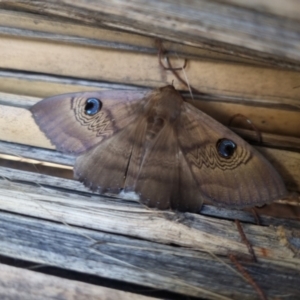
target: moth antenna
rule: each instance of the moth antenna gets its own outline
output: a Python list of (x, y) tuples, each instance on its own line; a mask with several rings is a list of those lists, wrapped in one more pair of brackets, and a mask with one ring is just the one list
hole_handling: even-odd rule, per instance
[[(187, 76), (187, 72), (186, 74), (185, 69), (186, 68), (182, 67), (182, 72), (185, 78), (185, 81), (190, 93), (192, 99), (194, 102), (194, 99), (191, 86), (189, 83), (188, 77)], [(177, 56), (177, 52), (176, 54), (176, 55), (179, 60), (178, 54)]]

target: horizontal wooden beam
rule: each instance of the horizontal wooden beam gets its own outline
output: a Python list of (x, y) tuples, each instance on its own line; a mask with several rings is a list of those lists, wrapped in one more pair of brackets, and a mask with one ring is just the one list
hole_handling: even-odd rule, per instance
[(285, 2), (281, 1), (272, 2), (272, 6), (266, 1), (250, 4), (240, 1), (208, 1), (204, 0), (184, 2), (180, 1), (148, 1), (144, 0), (94, 1), (79, 0), (75, 1), (66, 0), (62, 1), (53, 0), (45, 2), (26, 2), (16, 3), (9, 1), (2, 1), (2, 7), (41, 13), (47, 15), (79, 21), (94, 25), (134, 32), (157, 37), (227, 54), (234, 54), (242, 57), (258, 59), (265, 61), (272, 61), (278, 65), (290, 67), (299, 67), (300, 55), (300, 50), (299, 12), (298, 3), (291, 0)]

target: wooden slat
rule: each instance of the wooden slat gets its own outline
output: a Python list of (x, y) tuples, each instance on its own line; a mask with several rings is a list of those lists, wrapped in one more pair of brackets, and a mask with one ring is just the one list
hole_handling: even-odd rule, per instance
[[(54, 151), (36, 148), (15, 144), (0, 142), (0, 165), (5, 168), (5, 178), (18, 182), (34, 182), (35, 185), (52, 186), (69, 190), (74, 190), (86, 193), (91, 194), (91, 191), (75, 180), (69, 180), (73, 178), (73, 172), (71, 167), (74, 163), (74, 157), (58, 153)], [(287, 198), (279, 200), (272, 204), (261, 208), (256, 208), (260, 216), (259, 218), (262, 225), (281, 225), (290, 226), (298, 228), (300, 225), (296, 223), (288, 224), (292, 221), (287, 222), (275, 217), (294, 219), (298, 219), (300, 214), (300, 197), (295, 193), (291, 193)], [(218, 208), (205, 204), (201, 211), (201, 213), (206, 215), (233, 220), (238, 219), (250, 223), (255, 223), (253, 212), (250, 210), (248, 214), (242, 213), (238, 210), (228, 209), (218, 207)], [(10, 172), (10, 168), (17, 169), (18, 173), (14, 171)], [(50, 175), (46, 177), (42, 174)], [(49, 160), (51, 163), (44, 162)], [(32, 172), (39, 174), (27, 173)]]
[(50, 162), (56, 164), (60, 164), (68, 166), (73, 166), (75, 159), (73, 156), (66, 154), (61, 153), (53, 150), (37, 148), (28, 145), (16, 144), (8, 142), (0, 141), (0, 153), (6, 155), (10, 155), (14, 157), (19, 158), (22, 162), (22, 160), (27, 158), (31, 160), (42, 161)]
[[(178, 88), (188, 90), (185, 86), (179, 83), (172, 73), (161, 69), (156, 55), (127, 52), (120, 53), (119, 51), (65, 44), (53, 43), (40, 40), (22, 39), (3, 37), (0, 40), (0, 54), (3, 58), (0, 62), (0, 67), (15, 70), (21, 70), (33, 72), (38, 72), (73, 77), (139, 85), (153, 87), (161, 86), (172, 83)], [(299, 109), (299, 95), (297, 87), (300, 81), (300, 74), (296, 72), (255, 67), (247, 65), (243, 65), (206, 61), (190, 60), (185, 70), (190, 84), (205, 93), (216, 95), (230, 96), (236, 98), (246, 99), (253, 98), (268, 99), (273, 102), (279, 99), (284, 102), (297, 99)], [(175, 65), (182, 66), (183, 60), (175, 60)]]
[[(0, 35), (11, 36), (15, 36), (23, 38), (32, 38), (60, 42), (67, 44), (73, 44), (128, 51), (141, 52), (152, 54), (157, 54), (157, 46), (154, 38), (127, 32), (105, 29), (94, 26), (89, 26), (85, 23), (75, 22), (60, 19), (53, 23), (53, 19), (46, 16), (41, 16), (18, 11), (18, 12), (3, 10), (0, 9)], [(164, 45), (171, 56), (177, 55), (195, 59), (218, 60), (236, 62), (247, 64), (261, 64), (272, 65), (271, 63), (251, 60), (221, 53), (213, 52), (208, 50), (172, 42), (164, 41)]]
[[(0, 88), (3, 93), (0, 93), (1, 98), (0, 101), (1, 104), (18, 106), (19, 107), (26, 107), (28, 108), (42, 98), (59, 94), (82, 91), (100, 90), (107, 89), (138, 89), (139, 87), (134, 87), (123, 84), (111, 83), (107, 83), (99, 81), (72, 78), (68, 77), (60, 77), (48, 75), (36, 74), (31, 74), (15, 71), (0, 71)], [(6, 93), (10, 93), (23, 96), (22, 99), (17, 97), (17, 103), (14, 99), (13, 95), (5, 95)], [(286, 103), (289, 105), (297, 105), (297, 102), (291, 101), (293, 102)], [(34, 97), (38, 97), (40, 99), (34, 99)], [(23, 95), (27, 95), (26, 99)]]
[[(300, 150), (300, 138), (293, 137), (289, 136), (284, 136), (272, 134), (265, 133), (261, 133), (262, 140), (261, 143), (265, 146), (270, 146), (278, 148), (292, 149), (298, 151)], [(232, 130), (241, 136), (245, 139), (254, 142), (258, 142), (258, 138), (257, 133), (253, 130), (247, 130), (234, 127), (231, 127), (231, 131)]]
[(45, 299), (78, 300), (94, 299), (99, 300), (119, 299), (126, 300), (146, 300), (157, 299), (154, 298), (121, 291), (114, 290), (109, 288), (96, 286), (89, 284), (48, 275), (14, 267), (2, 264), (0, 264), (0, 299), (12, 299), (35, 300)]
[(13, 142), (14, 141), (19, 140), (19, 143), (26, 144), (31, 144), (37, 146), (43, 144), (47, 146), (45, 147), (54, 149), (49, 140), (45, 136), (39, 129), (38, 127), (34, 126), (34, 122), (32, 118), (31, 114), (27, 109), (10, 107), (11, 106), (2, 106), (0, 112), (0, 123), (1, 139), (4, 140)]
[(255, 11), (282, 16), (282, 17), (295, 19), (299, 21), (300, 19), (300, 9), (299, 2), (296, 0), (275, 0), (271, 1), (267, 0), (254, 0), (250, 1), (238, 0), (226, 0), (222, 2), (234, 4), (242, 7), (251, 9)]
[[(231, 221), (215, 219), (198, 215), (186, 213), (185, 214), (162, 211), (152, 210), (136, 202), (107, 198), (91, 193), (81, 185), (75, 188), (76, 181), (66, 179), (60, 183), (57, 178), (33, 173), (24, 176), (27, 172), (0, 167), (0, 173), (6, 179), (0, 181), (2, 195), (0, 202), (3, 210), (59, 222), (66, 222), (70, 224), (113, 233), (150, 240), (160, 243), (167, 244), (171, 243), (175, 245), (201, 251), (211, 251), (216, 254), (223, 255), (231, 253), (238, 253), (243, 257), (249, 256), (247, 248), (239, 238), (239, 234), (235, 226)], [(290, 268), (299, 268), (297, 258), (293, 259), (294, 255), (289, 249), (278, 244), (276, 229), (254, 225), (245, 226), (245, 230), (249, 239), (254, 247), (257, 257), (263, 261), (272, 260), (272, 264), (284, 264)], [(24, 177), (34, 185), (28, 187), (4, 181), (8, 179), (15, 181)], [(76, 195), (76, 191), (86, 191), (85, 196)], [(56, 190), (40, 187), (41, 184), (49, 187), (54, 186)], [(59, 192), (61, 188), (65, 188), (65, 192)], [(267, 253), (263, 250), (264, 246), (268, 249)]]
[[(273, 61), (279, 65), (292, 67), (294, 61), (294, 68), (299, 62), (300, 37), (299, 26), (299, 18), (295, 19), (295, 14), (290, 18), (272, 15), (273, 11), (279, 12), (283, 2), (271, 2), (276, 8), (271, 10), (263, 6), (255, 9), (246, 5), (216, 1), (207, 1), (203, 0), (184, 3), (180, 1), (148, 1), (144, 0), (94, 1), (79, 0), (75, 1), (66, 0), (62, 1), (52, 0), (44, 3), (12, 3), (8, 1), (3, 1), (2, 7), (9, 7), (58, 16), (66, 17), (70, 19), (83, 21), (92, 24), (99, 24), (114, 28), (158, 36), (163, 38), (213, 50), (225, 53), (235, 53), (240, 56), (251, 57), (257, 57), (263, 60)], [(295, 6), (294, 12), (298, 11), (296, 2), (289, 0), (287, 6), (291, 12)]]
[(274, 149), (269, 148), (259, 147), (259, 151), (268, 158), (271, 162), (277, 169), (284, 178), (288, 188), (292, 190), (300, 191), (300, 182), (299, 178), (300, 172), (300, 153), (298, 152), (286, 151)]
[[(300, 137), (300, 132), (298, 129), (300, 126), (300, 112), (297, 110), (273, 108), (269, 103), (264, 108), (262, 100), (261, 107), (239, 103), (232, 103), (214, 97), (215, 101), (211, 99), (195, 98), (196, 99), (188, 101), (204, 112), (208, 114), (226, 126), (229, 126), (229, 120), (236, 114), (242, 114), (251, 121), (262, 132), (298, 137)], [(10, 95), (4, 93), (0, 95), (0, 103), (5, 104), (0, 106), (0, 112), (2, 116), (2, 133), (7, 131), (8, 137), (3, 136), (2, 139), (23, 143), (12, 138), (23, 128), (20, 124), (28, 124), (28, 128), (23, 136), (26, 141), (31, 129), (32, 122), (30, 113), (21, 107), (29, 107), (41, 99)], [(245, 119), (238, 119), (232, 123), (236, 126), (250, 128)], [(60, 86), (60, 91), (64, 93), (76, 90), (74, 86)], [(77, 85), (77, 91), (96, 90), (98, 88)], [(50, 92), (52, 84), (45, 84)], [(29, 82), (28, 88), (30, 88), (30, 84), (34, 86), (34, 82)], [(13, 125), (17, 128), (12, 129)], [(40, 136), (35, 132), (38, 138)]]
[[(248, 257), (248, 251), (245, 245), (240, 241), (240, 237), (233, 222), (211, 218), (193, 214), (175, 214), (171, 212), (152, 211), (137, 204), (100, 197), (81, 196), (74, 193), (60, 192), (52, 189), (38, 188), (0, 180), (1, 195), (0, 200), (0, 209), (8, 213), (0, 213), (0, 235), (1, 241), (0, 254), (6, 256), (29, 261), (35, 264), (42, 264), (64, 268), (68, 270), (85, 273), (175, 292), (186, 295), (215, 299), (257, 299), (255, 292), (241, 276), (231, 269), (232, 265), (226, 257), (220, 257), (221, 261), (210, 255), (207, 251), (216, 255), (234, 253), (240, 257)], [(298, 278), (300, 261), (293, 247), (298, 243), (298, 230), (284, 227), (266, 227), (244, 224), (244, 230), (258, 257), (259, 263), (241, 262), (270, 298), (287, 293), (294, 299), (300, 296)], [(8, 212), (37, 217), (38, 219), (13, 215)], [(1, 167), (1, 176), (7, 175)], [(56, 222), (49, 222), (45, 220), (52, 220)]]

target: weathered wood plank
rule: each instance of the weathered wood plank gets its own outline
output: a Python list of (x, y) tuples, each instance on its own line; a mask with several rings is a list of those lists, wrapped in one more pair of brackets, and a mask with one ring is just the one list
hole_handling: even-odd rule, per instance
[(277, 0), (273, 1), (265, 0), (254, 0), (250, 1), (238, 0), (226, 0), (222, 2), (235, 4), (243, 7), (251, 9), (255, 11), (272, 14), (285, 17), (286, 18), (292, 18), (298, 20), (299, 20), (300, 12), (300, 8), (298, 4), (299, 4), (297, 0)]
[[(3, 36), (0, 40), (0, 54), (3, 58), (0, 62), (0, 67), (13, 70), (20, 70), (52, 74), (56, 75), (131, 84), (142, 86), (155, 87), (173, 83), (178, 89), (187, 90), (187, 87), (179, 83), (172, 73), (161, 69), (157, 55), (129, 52), (122, 52), (114, 50), (76, 45), (63, 44), (31, 39), (20, 39)], [(279, 71), (275, 69), (230, 63), (217, 63), (210, 61), (190, 60), (185, 70), (189, 83), (204, 93), (223, 96), (248, 99), (254, 98), (265, 99), (272, 103), (278, 99), (285, 101), (296, 100), (299, 105), (299, 95), (297, 87), (300, 81), (300, 76), (298, 72), (283, 70)], [(183, 60), (174, 59), (173, 63), (182, 67)]]
[(32, 119), (31, 114), (27, 109), (20, 108), (16, 108), (9, 106), (1, 106), (0, 112), (1, 134), (1, 139), (13, 142), (15, 138), (19, 139), (19, 143), (26, 144), (31, 141), (33, 145), (38, 146), (41, 141), (42, 141), (46, 144), (48, 148), (54, 148), (51, 144), (40, 131), (36, 126), (31, 126), (35, 123)]
[[(208, 99), (201, 97), (198, 98), (194, 97), (194, 100), (189, 100), (193, 105), (225, 125), (227, 127), (232, 116), (239, 113), (250, 119), (261, 132), (272, 133), (300, 137), (300, 133), (298, 129), (300, 126), (300, 112), (296, 109), (292, 110), (290, 106), (286, 109), (280, 109), (274, 104), (273, 106), (266, 104), (264, 100), (258, 101), (253, 100), (251, 106), (246, 103), (242, 100), (236, 100), (236, 103), (227, 101), (216, 97), (212, 99)], [(24, 140), (31, 140), (26, 137), (30, 134), (31, 126), (35, 127), (29, 112), (23, 108), (28, 108), (41, 99), (17, 96), (0, 93), (0, 110), (3, 124), (1, 125), (3, 132), (7, 131), (7, 134), (13, 136), (18, 134), (18, 128), (21, 132), (22, 128), (21, 124), (27, 124), (27, 132), (23, 132)], [(244, 119), (240, 118), (233, 123), (236, 127), (250, 127)], [(97, 88), (90, 88), (78, 86), (78, 91), (91, 90), (97, 90)], [(18, 142), (17, 140), (13, 140), (3, 136), (2, 139), (14, 142)], [(62, 91), (63, 93), (71, 90), (66, 86)], [(18, 126), (14, 129), (10, 129), (10, 126), (4, 126), (8, 123), (12, 126)], [(35, 131), (34, 136), (40, 136)], [(110, 88), (107, 84), (105, 88)]]
[(45, 149), (34, 147), (27, 145), (17, 144), (6, 142), (0, 140), (0, 153), (5, 155), (9, 155), (13, 157), (19, 158), (19, 160), (26, 162), (26, 158), (30, 159), (29, 163), (34, 163), (30, 160), (35, 160), (35, 163), (47, 162), (69, 166), (73, 166), (75, 162), (75, 157), (67, 154), (61, 153), (55, 150)]
[[(85, 45), (91, 47), (97, 47), (127, 51), (142, 52), (150, 54), (157, 54), (157, 47), (154, 38), (122, 31), (110, 30), (94, 26), (89, 26), (85, 23), (75, 22), (59, 19), (53, 22), (53, 17), (43, 16), (35, 14), (30, 14), (26, 12), (2, 10), (0, 8), (0, 34), (6, 36), (22, 38), (31, 38), (71, 44)], [(271, 63), (256, 61), (216, 52), (186, 45), (165, 41), (164, 46), (168, 51), (170, 56), (177, 55), (192, 59), (220, 60), (225, 61), (238, 62), (246, 64), (259, 64), (272, 65)]]
[[(17, 173), (21, 171), (0, 167), (1, 177), (9, 179), (26, 178), (33, 185), (27, 186), (0, 180), (1, 192), (0, 206), (3, 210), (60, 222), (66, 222), (70, 224), (134, 237), (145, 238), (159, 243), (176, 245), (200, 251), (211, 251), (219, 255), (226, 255), (231, 252), (238, 253), (242, 256), (249, 256), (246, 247), (241, 241), (235, 226), (231, 221), (214, 219), (193, 214), (178, 214), (168, 211), (156, 211), (143, 206), (136, 202), (128, 201), (91, 194), (87, 189), (72, 180), (63, 180), (59, 182), (58, 178), (32, 173), (27, 176)], [(259, 259), (263, 261), (272, 259), (272, 264), (285, 264), (291, 268), (298, 268), (299, 263), (291, 250), (284, 245), (278, 245), (279, 238), (277, 229), (252, 225), (245, 225), (245, 231), (254, 248)], [(40, 184), (50, 187), (56, 187), (55, 190), (41, 187)], [(87, 191), (80, 197), (80, 191)], [(77, 184), (78, 188), (72, 188)], [(101, 218), (101, 222), (96, 221)], [(75, 190), (79, 191), (78, 195)], [(287, 236), (289, 231), (287, 228)]]
[[(250, 6), (221, 1), (190, 1), (186, 3), (179, 1), (144, 1), (140, 0), (122, 1), (109, 1), (105, 0), (99, 1), (90, 1), (82, 0), (72, 1), (66, 0), (62, 1), (52, 0), (46, 2), (40, 1), (17, 3), (9, 1), (3, 1), (2, 7), (8, 7), (51, 15), (66, 17), (70, 19), (83, 21), (90, 24), (95, 24), (149, 35), (149, 34), (180, 42), (225, 53), (233, 53), (246, 57), (255, 57), (265, 60), (271, 60), (279, 65), (291, 66), (298, 63), (300, 58), (299, 54), (300, 44), (299, 18), (295, 18), (295, 14), (290, 18), (276, 15), (283, 3), (272, 2), (272, 6), (277, 7), (270, 10), (270, 5), (257, 7), (254, 9)], [(288, 0), (289, 11), (298, 11), (296, 2)]]
[[(36, 194), (35, 189), (14, 184), (10, 187), (1, 185), (1, 193), (6, 189), (11, 191), (2, 198), (0, 206), (2, 211), (16, 211), (14, 201), (18, 201), (18, 214), (34, 216), (45, 220), (31, 218), (0, 212), (0, 254), (6, 256), (29, 261), (35, 264), (43, 264), (85, 273), (175, 292), (186, 295), (202, 297), (209, 299), (257, 299), (255, 292), (236, 272), (226, 266), (232, 266), (228, 259), (220, 257), (221, 261), (205, 252), (210, 251), (216, 254), (229, 251), (239, 255), (246, 254), (245, 246), (239, 242), (240, 238), (233, 223), (186, 213), (176, 220), (174, 213), (160, 213), (128, 205), (121, 202), (114, 204), (109, 198), (106, 204), (100, 198), (92, 200), (73, 194), (70, 199), (52, 191), (48, 195)], [(290, 237), (290, 243), (297, 244), (297, 238), (291, 236), (289, 229), (265, 227), (244, 224), (244, 229), (249, 239), (255, 246), (255, 250), (259, 258), (259, 263), (241, 262), (268, 295), (272, 297), (288, 293), (287, 299), (296, 299), (300, 294), (298, 282), (299, 268), (299, 260), (285, 242), (284, 236)], [(70, 225), (58, 224), (63, 220)], [(93, 230), (80, 228), (80, 227), (93, 228)], [(133, 235), (140, 239), (132, 239)], [(49, 223), (46, 219), (54, 221)], [(61, 206), (57, 206), (60, 200)]]
[(125, 300), (138, 300), (136, 299), (147, 300), (155, 299), (157, 298), (148, 297), (126, 292), (114, 290), (109, 288), (96, 286), (91, 284), (83, 283), (78, 281), (70, 280), (31, 271), (2, 264), (0, 264), (0, 298), (8, 300), (9, 299), (14, 300), (18, 299), (29, 300), (51, 299), (70, 300), (84, 300), (88, 299), (103, 300), (115, 299), (116, 300), (120, 299)]
[(299, 178), (300, 172), (300, 153), (298, 152), (288, 151), (273, 149), (265, 147), (258, 147), (259, 151), (268, 158), (268, 159), (276, 168), (285, 179), (288, 189), (296, 191), (300, 191), (300, 182)]
[[(5, 158), (10, 160), (15, 157), (16, 161), (22, 162), (17, 164), (8, 160), (0, 162), (2, 166), (1, 171), (3, 177), (16, 182), (25, 182), (40, 186), (53, 187), (56, 189), (79, 191), (89, 195), (93, 194), (89, 189), (85, 188), (83, 184), (79, 184), (76, 180), (70, 180), (73, 174), (71, 170), (67, 173), (61, 171), (61, 169), (57, 169), (57, 164), (61, 167), (72, 166), (74, 163), (74, 157), (55, 152), (57, 151), (48, 150), (3, 142), (0, 142), (0, 153), (4, 153), (6, 153)], [(288, 227), (297, 228), (300, 226), (297, 222), (291, 221), (299, 218), (300, 212), (298, 208), (300, 205), (300, 198), (295, 194), (290, 194), (287, 199), (277, 201), (278, 205), (274, 204), (261, 208), (257, 208), (261, 224), (266, 225), (283, 225)], [(257, 223), (252, 212), (248, 213), (245, 211), (221, 208), (215, 208), (209, 205), (205, 205), (201, 211), (206, 215), (233, 220), (238, 219), (250, 223)], [(50, 161), (52, 168), (42, 169), (41, 166), (49, 166), (43, 161)], [(276, 219), (276, 217), (283, 218), (289, 218), (289, 220)], [(28, 165), (24, 170), (24, 161)], [(9, 167), (19, 170), (17, 172)], [(31, 172), (23, 172), (22, 170)], [(23, 158), (27, 157), (31, 159)], [(5, 156), (2, 154), (1, 157)]]
[[(289, 136), (275, 135), (277, 134), (262, 133), (261, 131), (261, 137), (262, 139), (261, 144), (265, 146), (269, 146), (277, 148), (280, 148), (294, 150), (300, 151), (300, 138)], [(257, 133), (253, 130), (247, 130), (239, 128), (233, 127), (231, 127), (231, 131), (232, 130), (241, 136), (245, 139), (250, 141), (253, 142), (258, 142), (258, 138)]]
[[(82, 91), (102, 90), (109, 89), (140, 89), (140, 87), (114, 83), (109, 83), (70, 77), (60, 77), (48, 75), (27, 73), (18, 71), (14, 71), (0, 70), (0, 82), (1, 96), (0, 100), (1, 104), (28, 108), (42, 98), (59, 94)], [(297, 107), (298, 103), (297, 101), (292, 100), (288, 103), (284, 103), (289, 106)], [(20, 94), (20, 97), (16, 96)]]

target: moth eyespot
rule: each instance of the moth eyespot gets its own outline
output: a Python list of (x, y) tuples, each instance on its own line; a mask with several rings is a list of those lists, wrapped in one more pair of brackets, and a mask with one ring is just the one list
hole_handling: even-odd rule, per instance
[(218, 154), (224, 158), (231, 158), (235, 151), (237, 146), (236, 145), (232, 140), (226, 139), (219, 139), (216, 146), (217, 148)]
[(94, 115), (100, 111), (102, 107), (102, 103), (99, 99), (95, 98), (88, 98), (86, 101), (84, 110), (87, 115)]

